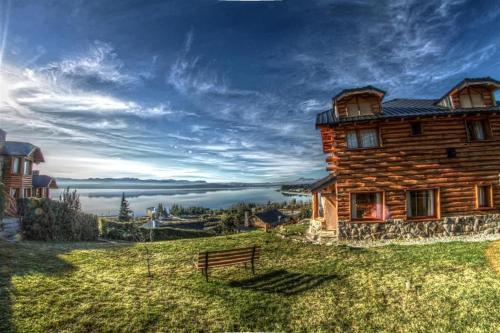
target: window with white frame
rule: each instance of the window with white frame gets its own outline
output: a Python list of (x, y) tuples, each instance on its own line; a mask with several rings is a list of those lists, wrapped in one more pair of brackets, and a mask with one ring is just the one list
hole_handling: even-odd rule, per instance
[(379, 147), (379, 134), (377, 128), (369, 128), (365, 129), (361, 129), (351, 130), (347, 131), (347, 145), (348, 149), (366, 148)]

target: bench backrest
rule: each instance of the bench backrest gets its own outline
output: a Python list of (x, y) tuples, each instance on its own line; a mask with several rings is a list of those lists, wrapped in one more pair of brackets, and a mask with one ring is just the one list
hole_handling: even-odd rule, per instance
[(261, 248), (258, 246), (253, 247), (235, 249), (218, 251), (201, 252), (198, 254), (197, 267), (199, 269), (203, 269), (212, 267), (229, 266), (244, 263), (251, 262), (258, 259), (260, 255)]

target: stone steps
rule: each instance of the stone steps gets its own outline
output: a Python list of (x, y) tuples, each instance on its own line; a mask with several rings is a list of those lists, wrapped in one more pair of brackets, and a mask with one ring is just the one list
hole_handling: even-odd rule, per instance
[(0, 223), (1, 224), (0, 231), (0, 237), (10, 241), (15, 241), (16, 236), (20, 231), (20, 222), (18, 218), (4, 218)]

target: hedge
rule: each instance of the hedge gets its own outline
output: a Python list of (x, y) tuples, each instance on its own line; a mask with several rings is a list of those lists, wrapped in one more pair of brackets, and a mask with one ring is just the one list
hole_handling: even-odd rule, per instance
[(142, 228), (140, 227), (142, 223), (126, 222), (117, 222), (101, 219), (100, 222), (100, 228), (101, 236), (108, 239), (131, 241), (151, 241), (170, 240), (188, 238), (196, 238), (213, 236), (216, 235), (212, 232), (200, 230), (194, 230), (165, 227), (150, 229)]
[(18, 199), (18, 207), (21, 218), (21, 232), (24, 239), (31, 240), (38, 240), (47, 241), (51, 240), (60, 241), (88, 241), (97, 240), (99, 234), (97, 216), (84, 213), (71, 207), (66, 203), (44, 198), (45, 199), (34, 198)]

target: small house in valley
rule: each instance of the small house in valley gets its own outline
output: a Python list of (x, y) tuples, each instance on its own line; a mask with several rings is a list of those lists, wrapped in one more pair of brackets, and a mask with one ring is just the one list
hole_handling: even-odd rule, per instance
[(281, 224), (288, 222), (289, 217), (276, 209), (273, 209), (262, 212), (254, 213), (254, 226), (266, 230), (273, 228)]
[(332, 99), (332, 108), (317, 115), (316, 128), (321, 132), (322, 148), (326, 156), (328, 176), (312, 185), (312, 222), (310, 234), (318, 239), (323, 236), (344, 239), (371, 239), (443, 236), (458, 234), (500, 232), (500, 223), (497, 219), (500, 208), (500, 109), (497, 105), (494, 92), (500, 87), (500, 82), (489, 77), (463, 80), (437, 99), (412, 99), (398, 98), (384, 101), (385, 91), (372, 86), (343, 90)]
[[(35, 166), (45, 161), (44, 157), (40, 148), (30, 143), (14, 141), (7, 141), (6, 132), (0, 129), (0, 181), (4, 184), (6, 193), (8, 197), (9, 206), (12, 206), (15, 201), (14, 199), (28, 197), (36, 197), (45, 198), (50, 197), (50, 190), (58, 187), (55, 179), (46, 175), (40, 175), (38, 170), (35, 170)], [(15, 211), (14, 207), (7, 207), (7, 211), (12, 213)]]

